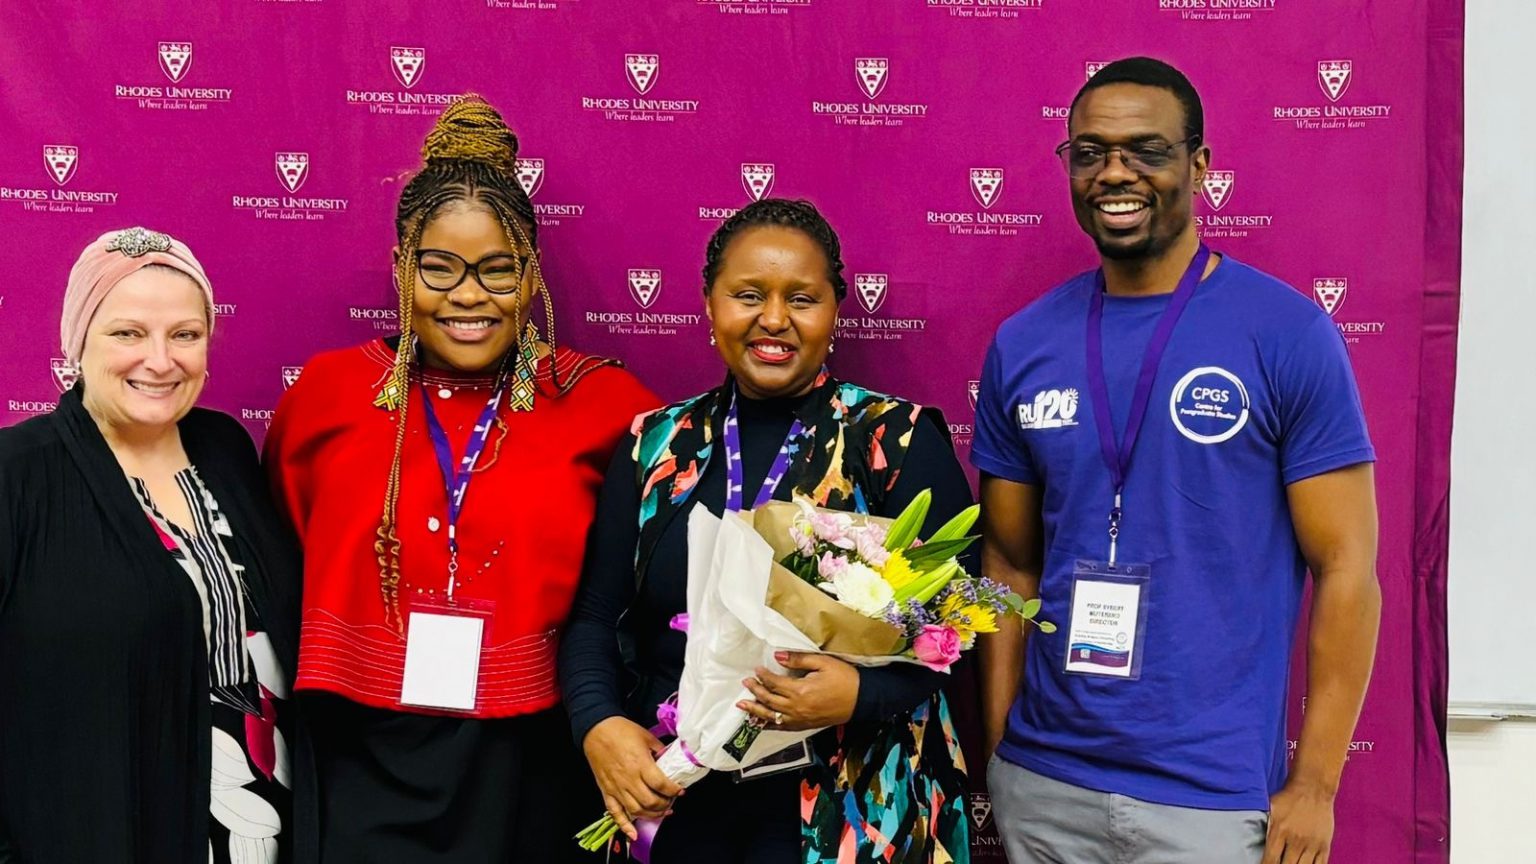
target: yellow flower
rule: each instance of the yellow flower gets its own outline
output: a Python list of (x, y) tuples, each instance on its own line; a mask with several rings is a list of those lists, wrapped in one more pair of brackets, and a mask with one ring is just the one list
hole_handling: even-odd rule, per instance
[(937, 618), (941, 621), (947, 621), (958, 612), (964, 602), (964, 598), (959, 593), (951, 593), (945, 600), (937, 611)]
[(881, 571), (882, 578), (894, 589), (898, 590), (913, 582), (921, 575), (911, 567), (904, 555), (900, 551), (891, 554)]
[(940, 622), (956, 630), (964, 644), (972, 644), (976, 633), (989, 633), (997, 631), (996, 614), (992, 609), (977, 604), (959, 605), (958, 598), (951, 596), (941, 607)]
[(989, 633), (998, 631), (994, 609), (974, 604), (962, 608), (959, 613), (969, 620), (969, 629), (978, 633)]

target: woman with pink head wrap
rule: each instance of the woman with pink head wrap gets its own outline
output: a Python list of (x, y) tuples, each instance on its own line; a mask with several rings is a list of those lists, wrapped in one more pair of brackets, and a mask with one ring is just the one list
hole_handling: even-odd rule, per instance
[(185, 244), (165, 234), (137, 227), (103, 234), (85, 248), (71, 270), (65, 294), (60, 324), (61, 349), (68, 360), (78, 364), (83, 350), (88, 325), (108, 293), (124, 278), (144, 268), (157, 266), (181, 272), (193, 281), (202, 294), (208, 331), (211, 335), (214, 320), (213, 294), (202, 265)]
[(60, 322), (61, 349), (78, 376), (54, 412), (0, 431), (0, 730), (0, 861), (222, 862), (313, 860), (314, 788), (306, 743), (286, 701), (296, 658), (299, 562), (296, 546), (268, 496), (251, 440), (233, 417), (194, 406), (205, 385), (215, 306), (208, 275), (187, 246), (161, 232), (132, 228), (104, 234), (85, 248), (69, 274)]

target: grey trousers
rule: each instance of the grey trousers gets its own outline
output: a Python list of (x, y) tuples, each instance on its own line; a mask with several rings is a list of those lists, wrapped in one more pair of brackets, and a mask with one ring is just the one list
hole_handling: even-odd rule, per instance
[(1259, 864), (1263, 855), (1268, 819), (1266, 812), (1206, 810), (1155, 804), (1124, 796), (1085, 789), (1041, 776), (994, 755), (988, 767), (987, 778), (996, 825), (1011, 864)]

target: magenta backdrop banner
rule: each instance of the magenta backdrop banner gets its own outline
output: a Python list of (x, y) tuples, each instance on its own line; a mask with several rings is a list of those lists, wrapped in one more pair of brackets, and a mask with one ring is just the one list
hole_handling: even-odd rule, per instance
[[(394, 332), (396, 316), (389, 271), (394, 199), (433, 119), (458, 93), (480, 92), (501, 109), (522, 139), (521, 178), (535, 203), (562, 343), (621, 358), (658, 393), (673, 399), (715, 385), (722, 371), (708, 344), (699, 273), (707, 237), (732, 211), (765, 194), (813, 198), (841, 233), (852, 291), (843, 306), (834, 365), (840, 376), (942, 408), (962, 452), (972, 441), (975, 383), (988, 339), (1004, 317), (1096, 259), (1072, 219), (1064, 173), (1054, 157), (1071, 97), (1100, 63), (1150, 53), (1184, 68), (1204, 96), (1213, 163), (1196, 212), (1209, 244), (1284, 278), (1330, 313), (1349, 343), (1378, 451), (1384, 620), (1377, 668), (1340, 792), (1336, 861), (1447, 862), (1449, 821), (1444, 743), (1446, 494), (1459, 269), (1462, 5), (1458, 0), (946, 0), (232, 0), (219, 4), (146, 0), (127, 5), (71, 0), (9, 0), (0, 23), (0, 221), (14, 268), (0, 301), (10, 361), (0, 373), (0, 423), (51, 411), (68, 377), (56, 340), (60, 301), (70, 263), (102, 231), (141, 223), (182, 237), (208, 267), (220, 315), (205, 404), (234, 413), (259, 440), (277, 397), (313, 353)], [(977, 861), (1002, 861), (984, 793), (972, 803)], [(1296, 652), (1291, 735), (1304, 712), (1305, 651)]]

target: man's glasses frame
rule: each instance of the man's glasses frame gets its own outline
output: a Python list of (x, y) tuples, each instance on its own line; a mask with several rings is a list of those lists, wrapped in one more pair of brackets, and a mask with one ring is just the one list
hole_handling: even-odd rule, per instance
[(1069, 140), (1057, 146), (1055, 152), (1070, 176), (1076, 179), (1091, 179), (1106, 168), (1111, 154), (1118, 153), (1121, 162), (1128, 170), (1143, 176), (1160, 172), (1172, 164), (1176, 150), (1183, 145), (1192, 151), (1201, 145), (1201, 135), (1194, 135), (1180, 141), (1165, 143), (1157, 139), (1118, 145), (1105, 145), (1093, 141)]

